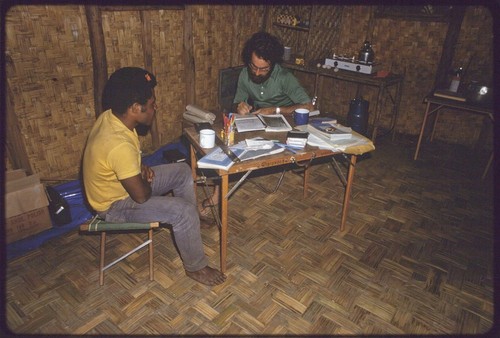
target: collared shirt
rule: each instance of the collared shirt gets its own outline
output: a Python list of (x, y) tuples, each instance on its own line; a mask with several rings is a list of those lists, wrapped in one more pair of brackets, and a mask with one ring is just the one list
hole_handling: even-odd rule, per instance
[(84, 152), (83, 161), (83, 177), (86, 196), (91, 206), (98, 212), (107, 210), (113, 202), (123, 199), (129, 196), (119, 180), (129, 178), (141, 173), (141, 159), (140, 142), (136, 130), (129, 130), (109, 109), (100, 115), (96, 121), (90, 132)]
[(233, 103), (247, 102), (250, 97), (253, 101), (253, 106), (257, 108), (290, 106), (296, 104), (302, 104), (311, 102), (311, 100), (297, 79), (288, 69), (284, 68), (279, 64), (276, 64), (269, 78), (263, 84), (257, 84), (251, 81), (248, 71), (248, 67), (243, 68), (239, 76), (237, 88)]

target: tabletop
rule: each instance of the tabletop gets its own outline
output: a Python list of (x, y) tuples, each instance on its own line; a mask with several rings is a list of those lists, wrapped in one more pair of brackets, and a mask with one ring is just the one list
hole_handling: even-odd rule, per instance
[[(321, 149), (317, 147), (308, 145), (303, 149), (299, 149), (293, 152), (287, 149), (280, 153), (274, 154), (251, 160), (244, 161), (236, 163), (227, 171), (223, 170), (219, 170), (219, 174), (229, 174), (251, 170), (298, 162), (307, 161), (316, 158), (331, 156), (335, 154), (344, 153), (352, 155), (360, 155), (375, 149), (373, 143), (368, 139), (368, 144), (354, 146), (346, 148), (345, 151), (334, 151), (327, 149)], [(278, 141), (281, 143), (286, 143), (287, 132), (277, 132), (254, 131), (241, 133), (235, 132), (235, 144), (248, 138), (261, 137)], [(196, 150), (202, 156), (211, 151), (211, 149), (205, 149), (200, 146), (199, 141), (199, 135), (194, 127), (188, 127), (183, 130), (185, 135)], [(214, 123), (213, 127), (216, 132), (216, 135), (220, 135), (220, 131), (222, 128), (222, 124)], [(352, 132), (364, 138), (364, 136), (360, 135), (354, 131)]]

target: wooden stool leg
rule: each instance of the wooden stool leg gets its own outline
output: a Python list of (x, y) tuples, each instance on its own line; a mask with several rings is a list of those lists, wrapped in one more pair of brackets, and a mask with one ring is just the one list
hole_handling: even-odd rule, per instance
[(488, 171), (493, 161), (494, 152), (492, 151), (490, 155), (489, 159), (482, 175), (482, 178), (480, 179), (484, 179), (485, 178), (487, 173), (488, 173)]
[(106, 233), (101, 231), (100, 255), (99, 270), (99, 282), (101, 286), (104, 284), (104, 267), (105, 251), (106, 237)]
[(149, 257), (150, 279), (151, 281), (154, 280), (153, 260), (153, 231), (151, 228), (148, 232), (148, 238), (150, 242), (149, 245)]

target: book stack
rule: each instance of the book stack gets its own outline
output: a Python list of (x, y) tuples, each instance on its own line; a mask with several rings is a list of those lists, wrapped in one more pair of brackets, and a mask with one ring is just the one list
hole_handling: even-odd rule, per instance
[(313, 118), (315, 119), (310, 119), (309, 124), (312, 128), (309, 128), (310, 132), (315, 135), (324, 137), (332, 141), (346, 139), (350, 139), (352, 136), (352, 128), (344, 126), (338, 123), (334, 120), (327, 118)]
[(291, 147), (298, 148), (304, 148), (307, 142), (309, 133), (305, 131), (300, 131), (292, 130), (287, 133), (287, 135), (286, 144)]

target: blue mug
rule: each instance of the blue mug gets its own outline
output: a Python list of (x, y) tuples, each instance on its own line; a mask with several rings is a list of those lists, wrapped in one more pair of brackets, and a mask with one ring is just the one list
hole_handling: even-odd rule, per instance
[(309, 110), (307, 109), (296, 109), (293, 114), (294, 116), (294, 122), (296, 126), (309, 124), (308, 123), (309, 115)]

